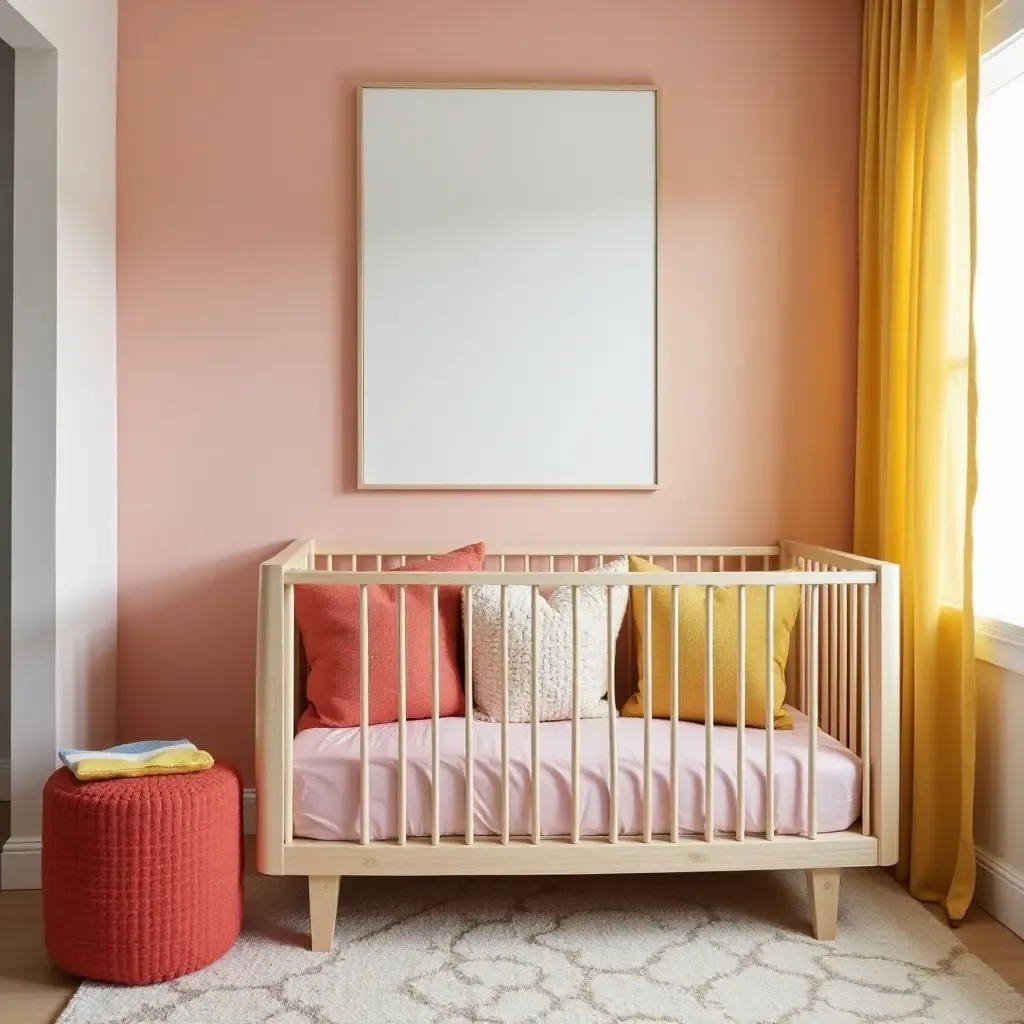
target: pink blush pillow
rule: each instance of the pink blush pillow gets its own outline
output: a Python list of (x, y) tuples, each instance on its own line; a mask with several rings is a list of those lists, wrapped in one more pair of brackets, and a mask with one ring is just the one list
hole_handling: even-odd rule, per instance
[[(307, 685), (308, 706), (300, 720), (298, 730), (317, 727), (347, 727), (359, 725), (360, 669), (359, 621), (359, 586), (299, 585), (295, 587), (295, 611), (309, 666)], [(369, 687), (369, 725), (397, 722), (398, 718), (398, 668), (397, 587), (380, 585), (368, 587)], [(432, 698), (431, 627), (431, 590), (429, 586), (406, 587), (406, 712), (408, 720), (430, 718)], [(439, 683), (439, 715), (458, 716), (464, 714), (464, 697), (459, 668), (462, 587), (442, 585), (438, 591)], [(480, 543), (427, 560), (411, 562), (396, 571), (480, 571), (484, 563), (484, 545)]]

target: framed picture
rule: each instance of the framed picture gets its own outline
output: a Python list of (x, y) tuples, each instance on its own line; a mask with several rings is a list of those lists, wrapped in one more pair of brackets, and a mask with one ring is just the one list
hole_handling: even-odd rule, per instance
[(371, 489), (657, 489), (657, 255), (658, 193), (657, 92), (652, 86), (371, 86), (359, 89), (359, 487)]

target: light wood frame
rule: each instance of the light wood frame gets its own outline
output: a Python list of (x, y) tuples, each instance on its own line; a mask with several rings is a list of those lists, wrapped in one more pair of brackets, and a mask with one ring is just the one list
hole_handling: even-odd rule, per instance
[[(608, 836), (579, 836), (575, 771), (572, 835), (543, 837), (535, 813), (531, 835), (509, 835), (505, 800), (501, 835), (473, 835), (472, 818), (465, 836), (440, 835), (436, 796), (431, 836), (373, 840), (369, 834), (367, 761), (368, 641), (365, 586), (397, 583), (385, 565), (449, 551), (436, 545), (364, 549), (298, 540), (261, 565), (256, 684), (257, 845), (259, 870), (270, 875), (308, 875), (314, 949), (331, 948), (340, 879), (344, 875), (477, 875), (805, 869), (808, 873), (815, 936), (834, 937), (840, 868), (894, 864), (899, 852), (899, 567), (796, 541), (757, 547), (672, 547), (615, 545), (544, 549), (508, 548), (488, 556), (499, 568), (476, 573), (405, 572), (401, 584), (438, 586), (529, 585), (536, 601), (541, 587), (595, 585), (668, 586), (701, 585), (711, 594), (718, 586), (765, 586), (770, 603), (777, 585), (800, 585), (811, 597), (803, 602), (787, 668), (787, 692), (811, 719), (807, 827), (804, 835), (779, 835), (774, 832), (774, 801), (769, 799), (765, 834), (718, 835), (709, 824), (704, 835), (651, 835), (649, 786), (645, 785), (644, 834), (624, 837), (611, 824)], [(294, 837), (292, 829), (293, 744), (301, 669), (294, 616), (294, 585), (315, 584), (355, 585), (361, 588), (361, 842), (321, 841)], [(842, 832), (818, 833), (815, 764), (819, 729), (858, 752), (864, 761), (861, 822)], [(663, 574), (625, 573), (604, 580), (578, 570), (583, 558), (598, 563), (631, 551), (671, 563)], [(764, 742), (769, 766), (773, 749), (773, 728), (745, 730), (744, 743)], [(842, 614), (822, 614), (822, 597), (834, 590), (847, 595)], [(611, 804), (616, 805), (615, 717), (609, 725)], [(537, 721), (533, 721), (533, 765), (538, 766)], [(468, 751), (472, 742), (470, 702), (465, 736)], [(767, 630), (766, 656), (770, 665), (773, 630)], [(609, 657), (609, 681), (614, 694), (614, 659)], [(651, 630), (646, 631), (645, 661), (650, 657)], [(573, 572), (561, 571), (558, 563), (572, 560)], [(742, 804), (743, 774), (738, 775), (738, 800)], [(679, 571), (680, 561), (694, 564), (695, 570)], [(509, 559), (522, 564), (524, 571), (508, 568)], [(745, 650), (745, 630), (739, 630), (740, 651)], [(430, 719), (436, 746), (437, 713)], [(546, 571), (532, 569), (539, 557)], [(399, 630), (405, 625), (399, 601)], [(574, 733), (579, 706), (574, 701)], [(609, 654), (615, 642), (609, 629)]]
[[(356, 85), (356, 190), (357, 279), (356, 292), (357, 316), (357, 490), (436, 491), (506, 491), (601, 492), (608, 491), (653, 492), (661, 489), (660, 457), (661, 395), (659, 368), (661, 364), (659, 293), (661, 183), (661, 107), (659, 87), (651, 83), (574, 83), (542, 82), (520, 83), (486, 82), (453, 83), (449, 82), (367, 82)], [(364, 359), (363, 276), (362, 93), (370, 89), (569, 90), (650, 92), (654, 99), (654, 162), (655, 176), (654, 199), (655, 207), (654, 230), (654, 473), (653, 482), (648, 484), (573, 484), (563, 485), (541, 484), (422, 484), (366, 483), (364, 472)]]

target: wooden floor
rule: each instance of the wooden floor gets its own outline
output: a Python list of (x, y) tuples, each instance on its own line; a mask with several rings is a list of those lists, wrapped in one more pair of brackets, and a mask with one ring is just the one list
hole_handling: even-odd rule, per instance
[[(40, 898), (39, 890), (24, 891), (0, 891), (0, 1024), (51, 1024), (57, 1017), (77, 987), (77, 980), (55, 967), (50, 961), (44, 949)], [(9, 803), (0, 803), (0, 843), (9, 836)]]
[[(51, 964), (43, 947), (40, 895), (38, 891), (0, 891), (0, 1024), (53, 1024), (76, 988), (77, 981)], [(957, 930), (957, 935), (970, 951), (988, 964), (1018, 991), (1024, 993), (1024, 942), (984, 912), (972, 907), (965, 920)], [(0, 803), (0, 846), (9, 834), (9, 804)], [(940, 920), (945, 920), (942, 908), (930, 905), (929, 910)], [(250, 855), (246, 862), (254, 863)]]

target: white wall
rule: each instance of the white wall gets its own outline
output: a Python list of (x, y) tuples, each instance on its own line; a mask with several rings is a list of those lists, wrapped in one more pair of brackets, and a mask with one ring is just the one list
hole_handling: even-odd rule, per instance
[(978, 719), (975, 828), (978, 868), (977, 903), (1020, 935), (1024, 937), (1024, 799), (1021, 786), (1024, 779), (1024, 745), (1021, 741), (1021, 731), (1024, 726), (1024, 676), (1006, 668), (980, 661), (977, 665)]
[(116, 197), (115, 193), (117, 0), (0, 0), (0, 36), (17, 48), (15, 190), (15, 307), (12, 514), (12, 838), (3, 850), (3, 887), (38, 886), (41, 789), (61, 745), (108, 745), (115, 733), (116, 564)]
[(0, 800), (10, 799), (10, 592), (7, 582), (10, 578), (11, 446), (11, 380), (13, 333), (13, 187), (15, 54), (8, 45), (0, 43)]

